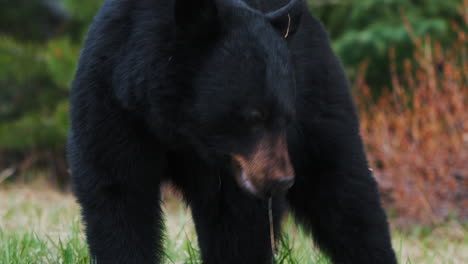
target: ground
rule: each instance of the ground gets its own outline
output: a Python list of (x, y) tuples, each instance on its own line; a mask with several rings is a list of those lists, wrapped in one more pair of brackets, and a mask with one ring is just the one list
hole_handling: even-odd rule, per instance
[[(78, 207), (71, 195), (59, 193), (41, 185), (39, 186), (0, 186), (0, 263), (18, 264), (31, 263), (51, 263), (72, 264), (89, 263)], [(452, 221), (440, 226), (431, 228), (415, 227), (408, 231), (401, 231), (393, 229), (393, 244), (401, 264), (417, 263), (422, 264), (457, 264), (468, 263), (468, 223), (462, 224)], [(171, 195), (165, 195), (166, 228), (167, 238), (165, 243), (166, 249), (166, 263), (180, 264), (185, 263), (200, 263), (194, 230), (189, 212)], [(329, 263), (326, 258), (315, 249), (311, 256), (310, 249), (314, 247), (313, 243), (287, 219), (285, 226), (285, 234), (282, 238), (282, 244), (276, 257), (279, 264), (322, 264)]]

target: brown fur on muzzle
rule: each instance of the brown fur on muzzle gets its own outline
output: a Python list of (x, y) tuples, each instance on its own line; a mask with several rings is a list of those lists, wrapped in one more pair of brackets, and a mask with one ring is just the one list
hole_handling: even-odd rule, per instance
[[(239, 184), (254, 194), (261, 194), (270, 193), (270, 189), (273, 183), (284, 182), (289, 181), (292, 185), (292, 180), (294, 177), (294, 171), (290, 161), (287, 144), (286, 137), (285, 135), (273, 137), (271, 136), (266, 136), (262, 138), (255, 148), (250, 154), (246, 155), (233, 154), (232, 157), (240, 165), (241, 171), (236, 177)], [(288, 188), (291, 186), (285, 186)]]

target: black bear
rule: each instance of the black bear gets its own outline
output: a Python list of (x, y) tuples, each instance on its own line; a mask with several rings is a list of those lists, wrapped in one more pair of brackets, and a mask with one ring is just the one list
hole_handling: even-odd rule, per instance
[(272, 201), (273, 229), (279, 233), (281, 217), (288, 208), (335, 263), (372, 264), (395, 264), (396, 260), (391, 244), (386, 216), (381, 206), (376, 183), (369, 170), (359, 132), (359, 125), (346, 77), (338, 60), (332, 51), (325, 29), (309, 12), (303, 0), (106, 0), (91, 27), (80, 60), (71, 93), (71, 130), (69, 138), (69, 160), (71, 168), (73, 190), (82, 209), (88, 243), (92, 259), (98, 263), (161, 263), (163, 217), (161, 213), (160, 186), (167, 181), (181, 191), (185, 201), (191, 208), (204, 264), (272, 264), (268, 202)]

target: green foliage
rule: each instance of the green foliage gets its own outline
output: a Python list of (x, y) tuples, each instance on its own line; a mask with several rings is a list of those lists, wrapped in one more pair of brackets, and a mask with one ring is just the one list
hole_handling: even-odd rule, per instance
[(314, 12), (324, 23), (330, 32), (330, 36), (333, 41), (333, 46), (338, 55), (342, 60), (348, 72), (352, 78), (356, 76), (360, 63), (366, 60), (370, 62), (367, 76), (367, 80), (374, 90), (379, 90), (390, 84), (389, 49), (393, 47), (396, 51), (397, 65), (403, 65), (402, 61), (407, 58), (412, 58), (414, 47), (404, 21), (408, 21), (416, 37), (428, 36), (444, 45), (454, 41), (455, 34), (450, 30), (450, 22), (461, 19), (457, 9), (461, 4), (461, 0), (332, 0), (307, 0)]
[(79, 45), (74, 44), (67, 38), (62, 38), (56, 40), (50, 41), (47, 46), (47, 51), (45, 55), (45, 62), (49, 77), (57, 87), (64, 88), (68, 88), (73, 77), (75, 71), (76, 61), (79, 54)]
[(37, 149), (55, 149), (63, 146), (68, 129), (68, 104), (62, 101), (54, 110), (50, 112), (46, 110), (37, 112), (37, 111), (32, 112), (22, 115), (19, 119), (15, 119), (10, 122), (0, 123), (0, 146), (7, 149), (22, 151), (20, 150)]
[(43, 40), (62, 30), (64, 24), (67, 19), (67, 14), (59, 1), (53, 0), (17, 0), (13, 1), (9, 0), (0, 0), (0, 5), (2, 8), (0, 11), (0, 32), (5, 32), (16, 37), (17, 38), (26, 41), (34, 41)]
[(81, 45), (89, 24), (102, 0), (19, 0), (20, 4), (5, 0), (0, 0), (2, 7), (0, 11), (0, 88), (0, 150), (10, 150), (24, 152), (34, 149), (63, 148), (68, 130), (68, 92), (75, 68)]

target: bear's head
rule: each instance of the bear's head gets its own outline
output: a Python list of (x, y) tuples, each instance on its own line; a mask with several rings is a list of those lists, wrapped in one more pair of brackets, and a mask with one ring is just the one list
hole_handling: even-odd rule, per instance
[(294, 182), (294, 171), (289, 157), (287, 139), (287, 129), (295, 118), (295, 78), (288, 45), (289, 38), (293, 38), (300, 21), (304, 3), (300, 0), (293, 0), (276, 10), (264, 13), (250, 7), (241, 0), (194, 0), (190, 1), (176, 1), (175, 15), (178, 35), (190, 45), (192, 49), (204, 54), (192, 66), (195, 73), (191, 81), (193, 98), (189, 112), (191, 122), (190, 133), (196, 136), (196, 144), (201, 152), (208, 153), (207, 159), (215, 160), (222, 158), (229, 161), (235, 173), (238, 184), (252, 194), (263, 197), (267, 197), (290, 188)]

